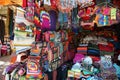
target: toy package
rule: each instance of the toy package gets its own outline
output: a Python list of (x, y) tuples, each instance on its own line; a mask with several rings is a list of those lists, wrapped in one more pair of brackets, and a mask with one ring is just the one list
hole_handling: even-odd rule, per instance
[(40, 58), (39, 56), (29, 56), (28, 59), (27, 65), (27, 69), (26, 78), (33, 79), (31, 78), (36, 79), (42, 79), (43, 78), (43, 74), (40, 68), (39, 62)]

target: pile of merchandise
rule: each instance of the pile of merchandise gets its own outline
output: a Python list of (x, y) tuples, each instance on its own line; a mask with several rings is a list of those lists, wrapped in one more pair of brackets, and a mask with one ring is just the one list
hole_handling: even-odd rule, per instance
[(77, 54), (76, 52), (75, 56), (73, 60), (73, 64), (74, 63), (71, 69), (72, 70), (68, 70), (68, 80), (80, 79), (91, 80), (91, 79), (98, 80), (118, 80), (118, 79), (120, 76), (120, 72), (117, 70), (120, 69), (120, 65), (119, 62), (120, 62), (119, 58), (120, 54), (119, 51), (119, 47), (118, 47), (120, 43), (116, 40), (115, 36), (115, 32), (113, 30), (112, 32), (110, 31), (102, 30), (104, 31), (94, 32), (92, 33), (85, 36), (86, 37), (81, 38), (80, 42), (77, 49)]
[[(11, 60), (11, 64), (5, 68), (4, 72), (5, 77), (7, 80), (9, 79), (13, 80), (14, 79), (45, 79), (48, 72), (50, 72), (54, 71), (66, 62), (73, 59), (74, 57), (75, 49), (75, 45), (73, 43), (73, 36), (69, 35), (68, 34), (66, 31), (62, 30), (57, 32), (53, 31), (48, 31), (43, 33), (42, 36), (45, 38), (42, 38), (42, 41), (33, 42), (31, 46), (31, 48), (27, 48), (20, 50), (15, 53), (18, 55), (12, 56)], [(71, 46), (73, 47), (68, 47)]]

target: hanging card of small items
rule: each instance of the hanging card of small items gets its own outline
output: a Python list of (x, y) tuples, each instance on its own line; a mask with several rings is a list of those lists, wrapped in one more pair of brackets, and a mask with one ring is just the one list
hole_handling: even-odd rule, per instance
[(116, 20), (116, 13), (117, 9), (115, 8), (111, 8), (111, 20)]

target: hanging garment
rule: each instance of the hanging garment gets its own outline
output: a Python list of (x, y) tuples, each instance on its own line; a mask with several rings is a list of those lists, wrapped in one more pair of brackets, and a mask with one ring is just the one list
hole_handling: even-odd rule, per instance
[(61, 42), (61, 36), (60, 32), (56, 32), (55, 37), (55, 42)]
[(56, 5), (57, 1), (58, 0), (50, 0), (51, 4), (51, 9), (56, 10), (57, 10), (57, 3)]
[(59, 12), (58, 15), (58, 22), (59, 22), (62, 27), (63, 25), (63, 24), (68, 22), (68, 14), (66, 13)]
[(63, 41), (68, 40), (68, 35), (67, 31), (63, 31), (62, 35), (61, 36), (63, 40)]
[(88, 7), (86, 11), (86, 15), (91, 15), (93, 11), (93, 8), (89, 7)]
[(34, 18), (34, 23), (36, 27), (40, 27), (41, 25), (40, 24), (39, 13), (38, 15), (35, 11)]
[(26, 12), (25, 17), (28, 21), (32, 22), (34, 18), (34, 7), (27, 7), (26, 10), (27, 8)]
[(78, 15), (78, 8), (73, 8), (72, 13), (72, 22), (73, 24), (77, 24), (78, 22), (77, 13)]
[(117, 9), (115, 8), (111, 8), (111, 20), (116, 20), (116, 13)]
[(43, 5), (43, 0), (35, 0), (35, 7), (39, 8), (42, 7), (43, 7), (44, 3)]
[(55, 32), (51, 31), (49, 32), (50, 34), (50, 41), (54, 41), (55, 39)]
[(57, 17), (57, 12), (54, 10), (50, 10), (49, 12), (50, 18), (50, 22), (51, 26), (50, 24), (50, 29), (51, 31), (55, 31), (56, 29)]
[(35, 41), (41, 41), (42, 39), (42, 32), (40, 30), (36, 30), (36, 34)]
[(48, 12), (51, 8), (51, 1), (49, 0), (43, 0), (44, 7)]
[(96, 10), (96, 14), (99, 14), (101, 12), (101, 8), (99, 8)]
[(77, 7), (76, 1), (74, 0), (57, 0), (57, 3), (58, 9), (60, 12), (67, 13), (71, 12), (72, 9), (76, 7)]
[(77, 0), (77, 4), (80, 5), (80, 8), (84, 8), (95, 5), (95, 0)]
[(49, 31), (46, 31), (44, 34), (45, 41), (48, 42), (50, 41), (50, 35)]
[(84, 10), (79, 10), (78, 13), (78, 17), (81, 18), (84, 14), (85, 13)]
[(28, 21), (33, 22), (34, 18), (34, 7), (35, 3), (34, 5), (34, 0), (28, 0), (27, 3), (28, 7), (26, 9), (25, 17)]
[(44, 5), (52, 6), (51, 5), (51, 4), (50, 0), (43, 0)]
[(50, 22), (50, 17), (49, 13), (45, 11), (41, 11), (40, 13), (40, 17), (41, 27), (42, 30), (50, 30), (50, 27), (51, 23), (50, 25), (51, 20)]

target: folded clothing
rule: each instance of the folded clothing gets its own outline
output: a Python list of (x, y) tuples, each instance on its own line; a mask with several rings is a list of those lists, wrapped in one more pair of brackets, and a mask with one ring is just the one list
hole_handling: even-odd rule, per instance
[(101, 71), (101, 76), (103, 79), (104, 80), (118, 80), (117, 77), (116, 72), (115, 74), (116, 71), (114, 67), (110, 67), (112, 68), (105, 69)]
[(79, 46), (77, 49), (77, 52), (87, 52), (88, 48), (85, 46), (81, 46), (83, 47)]
[(89, 55), (94, 56), (98, 56), (99, 58), (100, 54), (100, 51), (95, 49), (88, 49), (87, 54), (87, 55), (91, 56)]
[(88, 49), (94, 49), (99, 50), (99, 49), (98, 45), (89, 43), (88, 45)]
[(79, 53), (75, 54), (75, 56), (73, 60), (74, 63), (78, 62), (82, 62), (82, 60), (83, 60), (85, 56), (82, 54), (77, 54)]
[(88, 44), (79, 44), (79, 46), (82, 46), (80, 47), (84, 46), (88, 46)]
[(109, 45), (106, 45), (98, 44), (100, 51), (101, 51), (113, 52), (114, 51), (114, 47), (108, 44)]
[(90, 56), (94, 62), (100, 61), (100, 57), (94, 56)]
[(84, 52), (80, 51), (82, 52), (77, 52), (77, 54), (85, 54), (83, 55), (87, 54), (87, 51), (82, 51)]
[(102, 51), (100, 51), (100, 55), (102, 56), (107, 55), (112, 55), (110, 56), (114, 55), (114, 52)]

